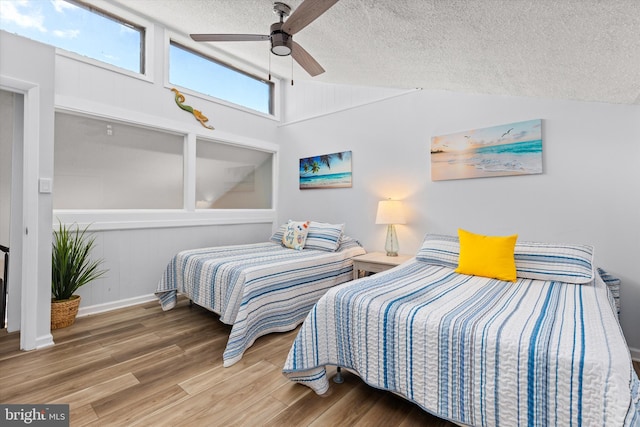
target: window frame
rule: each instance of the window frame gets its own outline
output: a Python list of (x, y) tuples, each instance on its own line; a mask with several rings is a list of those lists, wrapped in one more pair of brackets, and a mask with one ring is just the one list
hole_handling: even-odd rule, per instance
[[(268, 72), (253, 65), (248, 63), (242, 63), (238, 65), (238, 59), (210, 45), (199, 44), (174, 32), (166, 31), (165, 38), (165, 64), (164, 68), (165, 72), (164, 84), (167, 89), (178, 88), (182, 93), (232, 108), (276, 121), (280, 121), (280, 111), (281, 107), (280, 100), (281, 80), (273, 74), (270, 81), (260, 77), (260, 74), (268, 74)], [(223, 66), (250, 77), (264, 82), (270, 85), (270, 105), (271, 113), (269, 114), (238, 104), (182, 86), (172, 84), (169, 79), (170, 71), (170, 47), (172, 43), (189, 52)]]
[[(101, 122), (100, 125), (112, 125), (116, 128), (115, 137), (109, 137), (109, 139), (114, 138), (107, 146), (111, 145), (120, 146), (123, 140), (118, 137), (118, 130), (122, 127), (135, 128), (139, 131), (145, 131), (154, 132), (154, 136), (159, 134), (163, 134), (176, 140), (171, 142), (171, 146), (177, 149), (179, 146), (180, 154), (175, 153), (175, 165), (180, 164), (180, 173), (175, 172), (175, 175), (181, 177), (181, 185), (175, 187), (180, 189), (180, 207), (149, 207), (145, 208), (137, 207), (125, 207), (76, 208), (71, 207), (61, 208), (54, 208), (54, 210), (61, 211), (103, 211), (107, 212), (114, 211), (149, 211), (172, 210), (184, 209), (186, 199), (185, 194), (186, 186), (184, 180), (186, 175), (185, 166), (185, 159), (187, 155), (185, 151), (186, 145), (186, 135), (184, 131), (178, 132), (160, 128), (155, 126), (149, 126), (112, 117), (108, 118), (101, 117), (87, 112), (75, 112), (63, 111), (56, 109), (54, 116), (54, 123), (58, 128), (58, 116), (63, 115), (77, 119), (86, 119)], [(55, 158), (57, 158), (56, 148), (54, 145), (54, 172), (53, 176), (54, 180), (60, 182), (60, 176), (56, 176)], [(128, 148), (140, 148), (138, 146), (126, 144)], [(174, 194), (175, 205), (178, 205), (176, 194)], [(110, 177), (101, 176), (108, 181)], [(119, 168), (120, 174), (123, 169)], [(95, 157), (92, 153), (91, 157)]]
[[(123, 18), (117, 14), (93, 5), (84, 2), (80, 0), (62, 0), (78, 7), (105, 18), (110, 19), (123, 25), (134, 29), (140, 31), (141, 37), (139, 49), (140, 49), (140, 68), (141, 68), (137, 74), (145, 75), (147, 68), (145, 50), (146, 52), (147, 38), (147, 27), (137, 24), (131, 20)], [(116, 68), (121, 68), (112, 64), (106, 63)], [(95, 61), (104, 62), (98, 60)]]
[[(276, 159), (277, 151), (270, 150), (259, 147), (243, 145), (222, 140), (218, 138), (205, 137), (196, 135), (193, 144), (193, 159), (193, 165), (192, 169), (194, 182), (192, 195), (194, 200), (185, 201), (185, 205), (198, 211), (240, 211), (245, 210), (250, 211), (271, 210), (275, 211), (276, 193), (276, 187), (277, 181), (275, 178), (278, 172), (275, 168), (277, 165)], [(216, 144), (243, 149), (258, 151), (265, 153), (271, 154), (271, 208), (248, 208), (244, 209), (230, 208), (232, 209), (224, 208), (198, 208), (196, 199), (197, 193), (197, 148), (198, 142)]]
[(151, 22), (137, 15), (130, 13), (123, 9), (115, 5), (104, 0), (93, 0), (90, 4), (77, 0), (64, 0), (77, 6), (108, 18), (117, 20), (124, 24), (139, 28), (143, 30), (140, 49), (142, 72), (135, 72), (97, 59), (91, 58), (63, 48), (52, 45), (55, 49), (56, 55), (107, 70), (148, 82), (154, 82), (154, 67), (155, 57), (153, 45), (153, 41), (155, 38), (155, 25)]
[[(112, 120), (134, 126), (146, 127), (155, 130), (184, 135), (183, 163), (183, 192), (184, 196), (183, 207), (179, 209), (53, 209), (54, 227), (58, 221), (65, 223), (76, 223), (81, 226), (91, 226), (91, 231), (180, 227), (214, 225), (226, 225), (256, 223), (274, 223), (277, 219), (276, 210), (278, 195), (278, 179), (279, 145), (270, 142), (219, 132), (215, 136), (199, 131), (185, 131), (183, 124), (165, 121), (160, 125), (142, 114), (135, 113), (126, 118), (111, 108), (66, 99), (63, 97), (56, 100), (55, 112), (89, 117), (102, 120)], [(272, 201), (270, 209), (196, 209), (195, 191), (196, 161), (196, 139), (204, 140), (272, 153)]]

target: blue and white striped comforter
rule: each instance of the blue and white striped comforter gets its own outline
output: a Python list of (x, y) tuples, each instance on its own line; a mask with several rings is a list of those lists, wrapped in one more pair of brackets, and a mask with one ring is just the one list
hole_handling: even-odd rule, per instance
[(157, 287), (156, 293), (165, 311), (175, 307), (178, 292), (183, 293), (195, 303), (220, 315), (221, 322), (233, 325), (223, 356), (224, 366), (230, 366), (240, 360), (244, 352), (259, 337), (272, 332), (288, 331), (300, 324), (317, 300), (331, 287), (352, 279), (352, 257), (366, 253), (353, 239), (350, 244), (344, 244), (335, 252), (315, 250), (292, 250), (271, 242), (198, 249), (183, 251), (174, 256), (168, 265)]
[(593, 283), (579, 285), (519, 278), (515, 283), (457, 274), (451, 269), (414, 260), (388, 271), (333, 288), (323, 296), (309, 314), (292, 346), (283, 371), (287, 377), (310, 387), (320, 395), (328, 390), (325, 365), (339, 365), (355, 372), (370, 385), (394, 392), (416, 403), (429, 412), (460, 424), (491, 426), (539, 425), (628, 426), (640, 424), (640, 386), (606, 286), (598, 276)]

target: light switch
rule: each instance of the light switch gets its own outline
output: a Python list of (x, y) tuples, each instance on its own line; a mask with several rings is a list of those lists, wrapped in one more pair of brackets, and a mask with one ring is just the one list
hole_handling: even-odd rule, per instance
[(52, 193), (52, 179), (50, 178), (40, 178), (39, 181), (39, 192), (42, 193)]

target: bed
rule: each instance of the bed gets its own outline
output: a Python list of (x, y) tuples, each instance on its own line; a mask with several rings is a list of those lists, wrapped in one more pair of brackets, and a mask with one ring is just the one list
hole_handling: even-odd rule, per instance
[(615, 301), (605, 282), (592, 266), (592, 247), (577, 245), (557, 245), (527, 242), (515, 244), (515, 260), (518, 278), (513, 282), (455, 273), (461, 247), (456, 236), (427, 235), (416, 257), (398, 267), (333, 288), (318, 301), (305, 320), (291, 348), (283, 370), (285, 376), (323, 395), (329, 387), (325, 366), (338, 366), (356, 374), (371, 386), (393, 392), (417, 404), (428, 412), (461, 425), (488, 426), (543, 425), (636, 426), (640, 424), (640, 386), (617, 318)]
[(312, 223), (305, 246), (296, 250), (283, 246), (282, 239), (284, 231), (283, 226), (266, 242), (251, 244), (195, 249), (180, 252), (171, 259), (157, 287), (156, 294), (164, 310), (170, 310), (175, 306), (178, 292), (183, 294), (193, 302), (220, 315), (220, 321), (232, 326), (223, 357), (223, 363), (226, 368), (239, 361), (246, 350), (259, 337), (272, 332), (281, 332), (292, 330), (302, 322), (311, 308), (327, 289), (352, 279), (353, 257), (366, 253), (356, 239), (343, 235), (342, 226), (319, 223)]

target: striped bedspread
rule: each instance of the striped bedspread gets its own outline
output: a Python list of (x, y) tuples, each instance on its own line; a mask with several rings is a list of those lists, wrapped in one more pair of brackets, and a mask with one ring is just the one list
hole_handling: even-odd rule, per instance
[(230, 366), (240, 360), (244, 352), (258, 337), (273, 332), (289, 331), (300, 324), (318, 299), (332, 286), (351, 280), (353, 264), (351, 257), (365, 253), (364, 249), (353, 239), (334, 252), (315, 250), (292, 250), (271, 242), (198, 249), (183, 251), (174, 256), (168, 265), (157, 287), (156, 293), (165, 311), (175, 307), (178, 292), (184, 294), (195, 303), (220, 315), (220, 321), (233, 326), (223, 356), (225, 366)]
[(636, 426), (640, 424), (640, 386), (605, 283), (598, 276), (593, 282), (581, 285), (521, 278), (515, 283), (457, 274), (447, 267), (430, 265), (415, 259), (396, 268), (331, 289), (319, 301), (307, 317), (291, 349), (283, 371), (286, 377), (310, 387), (320, 395), (328, 390), (325, 365), (339, 365), (356, 373), (370, 385), (397, 393), (431, 413), (460, 424), (479, 426), (553, 425), (596, 426)]

